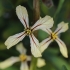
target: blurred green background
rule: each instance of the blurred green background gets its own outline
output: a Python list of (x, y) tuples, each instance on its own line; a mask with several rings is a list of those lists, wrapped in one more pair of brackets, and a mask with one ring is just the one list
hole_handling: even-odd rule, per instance
[[(30, 26), (32, 25), (33, 17), (33, 0), (0, 0), (0, 61), (2, 61), (12, 56), (17, 56), (20, 54), (16, 51), (15, 46), (8, 50), (7, 50), (5, 45), (4, 44), (5, 40), (10, 36), (23, 31), (24, 30), (24, 26), (21, 23), (17, 17), (15, 10), (16, 6), (21, 5), (26, 7), (29, 15), (29, 21)], [(59, 47), (57, 43), (55, 42), (54, 42), (51, 44), (50, 45), (48, 49), (47, 48), (43, 54), (43, 58), (45, 59), (46, 63), (47, 64), (43, 67), (39, 68), (36, 69), (39, 70), (70, 70), (70, 31), (69, 31), (70, 29), (64, 33), (61, 34), (61, 39), (66, 43), (68, 51), (68, 56), (69, 56), (68, 58), (64, 58), (61, 54), (59, 50)], [(70, 0), (40, 0), (40, 16), (43, 17), (46, 15), (49, 15), (53, 17), (54, 19), (54, 25), (52, 29), (55, 30), (57, 26), (58, 23), (62, 21), (64, 21), (70, 23)], [(27, 50), (27, 54), (31, 54), (30, 51), (30, 46), (29, 39), (28, 37), (24, 37), (26, 38), (22, 41), (25, 47), (28, 51)], [(38, 37), (39, 41), (42, 41), (44, 39), (48, 36), (47, 33), (44, 32), (40, 30), (38, 32)], [(6, 69), (3, 70), (19, 70), (19, 63), (17, 63), (12, 66)], [(69, 25), (70, 27), (70, 24)]]

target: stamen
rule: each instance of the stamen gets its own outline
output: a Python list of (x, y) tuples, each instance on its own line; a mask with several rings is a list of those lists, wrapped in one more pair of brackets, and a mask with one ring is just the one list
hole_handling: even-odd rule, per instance
[(57, 37), (57, 34), (56, 33), (52, 33), (51, 36), (51, 37), (54, 41)]
[(25, 29), (26, 34), (29, 35), (33, 32), (32, 31), (30, 28), (26, 28), (28, 29)]
[(27, 56), (23, 54), (22, 53), (19, 57), (22, 62), (26, 60), (27, 58)]

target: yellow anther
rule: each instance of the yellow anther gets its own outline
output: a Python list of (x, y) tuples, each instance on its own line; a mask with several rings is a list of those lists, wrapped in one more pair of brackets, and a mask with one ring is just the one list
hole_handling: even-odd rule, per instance
[(27, 56), (23, 54), (22, 53), (19, 57), (22, 62), (26, 60), (27, 58)]
[(54, 41), (57, 37), (58, 36), (54, 33), (52, 33), (51, 36)]
[(29, 35), (33, 32), (30, 30), (32, 29), (28, 28), (26, 29), (25, 30), (26, 34)]

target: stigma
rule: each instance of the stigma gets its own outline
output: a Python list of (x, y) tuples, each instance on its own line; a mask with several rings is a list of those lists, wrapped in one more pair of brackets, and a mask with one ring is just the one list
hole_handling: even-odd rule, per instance
[(57, 37), (57, 34), (53, 32), (51, 35), (51, 37), (54, 41)]
[(26, 28), (28, 29), (25, 29), (25, 31), (27, 35), (27, 36), (32, 34), (32, 30), (30, 28)]

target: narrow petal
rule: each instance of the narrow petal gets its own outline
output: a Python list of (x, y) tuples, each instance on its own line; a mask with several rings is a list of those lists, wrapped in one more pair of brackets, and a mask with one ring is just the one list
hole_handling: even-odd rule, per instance
[(38, 58), (37, 63), (37, 67), (40, 67), (38, 68), (45, 66), (46, 64), (45, 60), (41, 58)]
[(57, 44), (58, 43), (60, 50), (60, 51), (64, 57), (68, 58), (68, 54), (67, 49), (65, 43), (58, 38), (56, 40)]
[(16, 47), (17, 51), (21, 52), (19, 53), (22, 54), (26, 54), (26, 50), (22, 43), (19, 43)]
[(25, 28), (29, 27), (28, 14), (26, 8), (23, 6), (20, 5), (16, 7), (16, 13), (21, 22), (24, 26)]
[(2, 62), (0, 62), (0, 69), (4, 69), (10, 66), (11, 66), (15, 63), (21, 60), (17, 57), (11, 57), (6, 60)]
[(42, 30), (49, 34), (50, 36), (52, 32), (50, 28), (45, 28), (47, 29), (43, 28)]
[(22, 62), (20, 68), (20, 70), (29, 70), (28, 66), (26, 61), (24, 62)]
[(27, 61), (31, 61), (31, 56), (27, 56)]
[(9, 37), (5, 42), (6, 47), (7, 45), (7, 49), (8, 49), (15, 45), (19, 42), (22, 41), (22, 40), (25, 36), (26, 35), (25, 32), (20, 32), (22, 33), (19, 33)]
[(39, 42), (33, 34), (31, 35), (30, 36), (30, 41), (31, 47), (31, 51), (35, 58), (36, 57), (41, 57), (42, 56), (39, 48)]
[(64, 32), (68, 30), (68, 23), (61, 22), (60, 24), (59, 22), (57, 29), (55, 31), (56, 35), (57, 34)]
[(48, 38), (44, 40), (40, 43), (40, 51), (43, 52), (45, 51), (43, 50), (46, 50), (49, 45), (53, 40), (52, 41), (51, 37)]
[(53, 18), (52, 18), (49, 16), (45, 16), (44, 18), (40, 18), (32, 27), (33, 30), (43, 29), (44, 28), (48, 28), (46, 27), (51, 28), (53, 26), (53, 22), (54, 24)]

